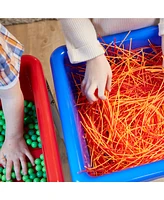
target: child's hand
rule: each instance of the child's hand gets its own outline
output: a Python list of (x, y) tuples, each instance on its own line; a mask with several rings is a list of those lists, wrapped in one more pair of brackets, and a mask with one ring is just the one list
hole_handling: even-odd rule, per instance
[[(22, 170), (23, 174), (27, 174), (26, 155), (29, 159), (30, 161), (34, 166), (34, 160), (29, 150), (28, 151), (28, 147), (25, 142), (24, 137), (23, 139), (22, 137), (18, 139), (14, 138), (10, 139), (6, 139), (0, 151), (0, 162), (5, 168), (6, 166), (6, 179), (10, 181), (11, 177), (12, 166), (14, 166), (14, 168), (16, 175), (17, 180), (21, 180), (20, 169), (22, 165)], [(5, 160), (4, 158), (5, 156)]]
[(94, 95), (96, 89), (98, 88), (98, 97), (101, 99), (105, 100), (106, 98), (104, 94), (105, 90), (105, 87), (109, 92), (111, 91), (112, 73), (111, 68), (105, 56), (106, 55), (101, 55), (97, 57), (88, 61), (87, 60), (85, 75), (81, 85), (81, 89), (84, 96), (85, 94), (87, 98), (91, 103), (99, 99)]

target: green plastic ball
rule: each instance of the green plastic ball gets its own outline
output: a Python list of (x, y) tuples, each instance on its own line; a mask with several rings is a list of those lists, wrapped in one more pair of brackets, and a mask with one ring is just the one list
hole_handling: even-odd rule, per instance
[(42, 160), (44, 160), (44, 157), (42, 153), (40, 156), (41, 161)]
[(46, 172), (43, 172), (43, 178), (47, 178)]
[(14, 179), (16, 179), (16, 175), (15, 172), (12, 172), (11, 174), (11, 178)]
[(32, 107), (33, 112), (34, 111), (36, 110), (35, 105), (32, 106)]
[(35, 124), (34, 126), (37, 131), (39, 128), (38, 124)]
[(0, 173), (4, 172), (3, 171), (3, 168), (1, 166), (0, 168)]
[(28, 125), (29, 130), (30, 129), (34, 129), (34, 123), (33, 125), (32, 123)]
[(2, 172), (5, 176), (6, 174), (6, 168), (4, 168)]
[(0, 142), (3, 142), (5, 138), (3, 135), (0, 135)]
[(33, 168), (29, 168), (28, 171), (28, 173), (29, 175), (34, 173), (34, 169)]
[(22, 180), (25, 181), (30, 178), (29, 177), (28, 175), (27, 175), (23, 175)]
[(33, 111), (32, 110), (28, 112), (28, 115), (32, 116), (33, 115)]
[(36, 135), (40, 136), (40, 131), (38, 129), (36, 132)]
[(6, 128), (6, 124), (5, 124), (2, 126), (5, 131)]
[(41, 139), (40, 136), (38, 137), (37, 138), (38, 143), (41, 143)]
[(31, 137), (27, 134), (25, 134), (24, 137), (26, 140), (30, 138)]
[(31, 117), (28, 116), (24, 118), (24, 124), (26, 125), (32, 122), (32, 121)]
[(27, 106), (29, 108), (31, 108), (33, 105), (32, 101), (31, 103), (30, 101)]
[(1, 148), (4, 142), (0, 142), (0, 148)]
[(3, 114), (3, 111), (1, 109), (0, 111), (0, 116), (4, 115)]
[(35, 164), (37, 165), (41, 164), (41, 160), (42, 159), (38, 158), (36, 159), (35, 160)]
[(41, 171), (37, 171), (36, 175), (37, 175), (38, 178), (41, 178), (43, 176), (43, 172)]
[(30, 174), (30, 177), (28, 177), (32, 180), (36, 178), (36, 174), (34, 173)]
[(27, 164), (28, 169), (29, 168), (33, 167), (32, 166), (32, 165), (29, 161)]
[(24, 113), (27, 114), (29, 110), (29, 108), (25, 107), (24, 108)]
[(1, 181), (2, 180), (4, 183), (6, 180), (6, 175), (2, 175)]
[(42, 172), (46, 172), (46, 171), (45, 167), (42, 167)]
[(5, 135), (5, 130), (2, 130), (1, 133), (1, 135)]
[(47, 182), (47, 179), (45, 178), (43, 178), (39, 181), (42, 182)]
[(32, 182), (31, 179), (30, 180), (29, 178), (24, 181), (26, 182)]
[(0, 124), (2, 127), (5, 123), (6, 122), (2, 119), (0, 119)]
[(35, 169), (37, 170), (35, 171), (41, 171), (42, 170), (42, 166), (40, 165), (36, 165)]
[(4, 129), (2, 128), (4, 127), (0, 126), (0, 132)]
[(38, 148), (42, 148), (42, 144), (40, 143), (38, 143)]
[(27, 106), (28, 103), (25, 99), (24, 102), (24, 106)]
[(38, 142), (35, 141), (31, 143), (32, 148), (36, 148), (38, 146)]
[(31, 138), (34, 142), (35, 141), (37, 140), (37, 135), (32, 135)]
[(40, 182), (40, 179), (38, 178), (36, 178), (32, 181), (35, 182)]
[(34, 119), (34, 123), (38, 123), (38, 121), (36, 117), (36, 115), (32, 117), (36, 118)]
[(34, 135), (35, 133), (35, 131), (33, 130), (29, 130), (28, 133), (30, 136)]
[(23, 177), (25, 174), (24, 175), (23, 170), (21, 170), (20, 173)]
[(41, 163), (41, 164), (44, 168), (45, 165), (44, 162), (44, 159)]
[(32, 140), (31, 139), (27, 139), (26, 142), (29, 146), (30, 145), (32, 144)]

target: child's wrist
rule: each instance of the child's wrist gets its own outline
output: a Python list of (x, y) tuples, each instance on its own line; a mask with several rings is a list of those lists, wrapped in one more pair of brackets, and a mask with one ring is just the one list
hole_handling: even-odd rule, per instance
[(104, 54), (102, 54), (100, 55), (95, 57), (87, 61), (87, 63), (99, 60), (103, 57), (104, 57)]
[(10, 141), (14, 140), (18, 140), (16, 141), (23, 139), (23, 134), (19, 134), (18, 136), (18, 133), (13, 133), (11, 134), (6, 134), (5, 139), (5, 141), (9, 141), (12, 140)]

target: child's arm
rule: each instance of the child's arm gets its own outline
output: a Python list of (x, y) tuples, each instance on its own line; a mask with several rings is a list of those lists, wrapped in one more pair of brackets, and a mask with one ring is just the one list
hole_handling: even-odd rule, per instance
[(0, 90), (0, 95), (6, 123), (6, 130), (5, 139), (4, 143), (0, 152), (0, 158), (6, 157), (6, 164), (3, 159), (2, 161), (1, 159), (1, 164), (6, 165), (6, 176), (7, 180), (10, 180), (10, 175), (12, 168), (13, 164), (16, 175), (18, 181), (21, 179), (20, 172), (20, 168), (22, 165), (23, 173), (26, 174), (27, 172), (26, 160), (26, 156), (28, 157), (30, 161), (34, 164), (34, 162), (33, 158), (30, 153), (26, 144), (23, 136), (24, 132), (23, 126), (24, 122), (24, 100), (22, 92), (20, 88), (20, 85), (18, 80), (16, 84), (16, 85), (9, 89), (4, 90)]
[(13, 164), (17, 179), (20, 180), (20, 166), (22, 166), (23, 172), (26, 174), (27, 170), (25, 157), (28, 157), (33, 164), (34, 162), (33, 158), (30, 153), (23, 137), (24, 113), (24, 100), (22, 92), (20, 88), (19, 79), (20, 63), (20, 59), (22, 55), (23, 51), (23, 47), (21, 43), (10, 33), (9, 33), (7, 29), (0, 24), (0, 97), (5, 117), (6, 124), (5, 139), (4, 143), (0, 151), (0, 163), (4, 166), (6, 166), (6, 177), (8, 181), (10, 178), (11, 171)]
[(98, 97), (102, 99), (105, 99), (104, 93), (105, 89), (111, 90), (111, 86), (112, 72), (110, 66), (105, 57), (103, 48), (97, 39), (97, 37), (96, 32), (92, 23), (89, 19), (60, 19), (60, 20), (65, 38), (66, 44), (68, 51), (69, 58), (71, 63), (79, 63), (85, 61), (87, 61), (86, 65), (86, 69), (84, 79), (82, 82), (82, 91), (86, 96), (90, 102), (96, 101), (97, 99), (95, 95), (94, 94), (96, 89), (98, 88)]

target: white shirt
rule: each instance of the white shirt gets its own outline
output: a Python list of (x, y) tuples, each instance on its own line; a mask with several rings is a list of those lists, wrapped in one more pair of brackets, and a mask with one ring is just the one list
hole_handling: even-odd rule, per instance
[(71, 63), (77, 63), (89, 60), (100, 55), (104, 54), (104, 51), (97, 38), (98, 35), (102, 36), (114, 34), (138, 29), (154, 25), (158, 25), (159, 29), (159, 34), (160, 36), (164, 35), (164, 19), (150, 18), (96, 18), (92, 19), (84, 18), (75, 18), (71, 19), (67, 18), (68, 19), (60, 19), (60, 20), (65, 38), (66, 44), (68, 51), (68, 55)]

